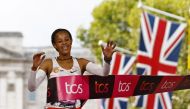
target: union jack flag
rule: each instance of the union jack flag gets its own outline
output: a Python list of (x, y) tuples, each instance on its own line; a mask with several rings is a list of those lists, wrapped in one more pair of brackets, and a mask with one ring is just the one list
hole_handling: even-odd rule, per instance
[[(143, 12), (141, 18), (141, 25), (140, 40), (140, 44), (139, 49), (137, 53), (137, 73), (141, 75), (172, 75), (176, 74), (177, 65), (178, 57), (182, 40), (184, 36), (186, 25), (185, 23), (178, 23), (159, 18), (159, 17)], [(137, 107), (144, 107), (147, 109), (172, 109), (171, 93), (167, 93), (153, 94), (142, 96), (138, 96), (137, 99), (136, 103)]]
[(110, 74), (117, 75), (126, 75), (130, 74), (133, 66), (136, 60), (136, 57), (134, 56), (129, 55), (120, 53), (118, 52), (117, 52), (113, 54), (113, 58), (111, 64)]
[[(134, 56), (131, 56), (119, 53), (120, 52), (117, 52), (113, 54), (113, 58), (111, 63), (111, 67), (110, 74), (117, 75), (125, 75), (130, 74), (131, 71), (133, 66), (136, 59)], [(126, 98), (112, 98), (108, 99), (102, 99), (101, 102), (101, 109), (127, 109), (128, 103), (128, 99)]]
[(102, 99), (101, 104), (101, 108), (99, 109), (127, 109), (128, 105), (128, 99), (126, 98), (111, 98), (109, 99)]

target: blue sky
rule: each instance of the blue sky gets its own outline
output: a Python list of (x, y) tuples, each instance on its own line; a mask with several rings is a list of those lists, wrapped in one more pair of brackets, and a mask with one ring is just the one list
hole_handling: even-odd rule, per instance
[(55, 29), (60, 28), (65, 28), (69, 30), (73, 36), (74, 38), (74, 46), (79, 46), (79, 42), (77, 41), (75, 37), (77, 28), (81, 25), (88, 29), (90, 22), (94, 20), (93, 19), (91, 14), (94, 8), (100, 4), (103, 0), (1, 0), (0, 7), (0, 31), (15, 31), (22, 32), (24, 37), (23, 40), (23, 45), (27, 47), (46, 46), (51, 46), (51, 40), (50, 38), (51, 34)]

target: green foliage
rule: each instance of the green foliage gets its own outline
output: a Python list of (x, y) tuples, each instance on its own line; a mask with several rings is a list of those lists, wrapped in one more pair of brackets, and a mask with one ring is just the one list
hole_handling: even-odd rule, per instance
[[(129, 48), (134, 51), (136, 51), (137, 47), (136, 41), (138, 36), (137, 31), (136, 29), (139, 28), (139, 14), (134, 14), (133, 18), (130, 13), (135, 10), (134, 7), (136, 7), (137, 2), (132, 0), (107, 0), (101, 3), (101, 5), (94, 9), (93, 13), (94, 20), (91, 24), (91, 26), (88, 30), (82, 29), (84, 28), (79, 28), (78, 34), (78, 38), (82, 40), (83, 41), (85, 46), (92, 48), (93, 53), (97, 56), (100, 61), (101, 59), (101, 50), (98, 44), (98, 40), (102, 40), (106, 42), (109, 40), (112, 40), (116, 42), (117, 46), (119, 46), (125, 48)], [(131, 27), (131, 25), (135, 25), (136, 28)], [(131, 21), (133, 20), (136, 19), (136, 22), (133, 21), (133, 24)], [(130, 31), (134, 31), (135, 32), (130, 32)], [(135, 36), (133, 35), (136, 34)]]
[[(117, 46), (136, 52), (138, 47), (139, 37), (140, 17), (141, 9), (137, 8), (137, 0), (104, 0), (99, 6), (95, 8), (92, 14), (94, 19), (94, 20), (91, 24), (90, 28), (86, 29), (82, 27), (81, 26), (78, 30), (77, 37), (83, 42), (84, 46), (90, 47), (93, 53), (94, 53), (98, 60), (101, 60), (101, 49), (98, 44), (98, 41), (101, 40), (105, 41), (112, 40), (116, 42)], [(177, 73), (180, 75), (186, 75), (187, 73), (187, 57), (188, 51), (187, 49), (188, 39), (190, 36), (190, 4), (190, 0), (142, 0), (143, 3), (148, 6), (152, 7), (181, 16), (185, 17), (188, 22), (188, 25), (185, 39), (181, 49)], [(189, 99), (190, 92), (187, 90), (183, 91), (178, 91), (174, 92), (173, 104), (173, 108), (176, 109), (186, 109), (188, 105), (190, 102), (190, 97)], [(155, 14), (157, 14), (156, 15), (167, 19), (172, 20), (177, 22), (177, 20), (172, 18), (161, 15), (157, 13), (149, 12)]]

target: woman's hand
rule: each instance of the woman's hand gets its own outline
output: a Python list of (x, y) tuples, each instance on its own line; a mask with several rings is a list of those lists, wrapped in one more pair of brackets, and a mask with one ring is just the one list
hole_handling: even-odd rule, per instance
[(108, 41), (106, 47), (103, 47), (103, 45), (101, 46), (103, 54), (104, 54), (104, 58), (105, 62), (109, 63), (109, 65), (112, 58), (113, 53), (115, 52), (114, 47), (115, 49), (116, 45), (113, 41)]
[(37, 53), (33, 55), (33, 65), (31, 69), (34, 71), (36, 71), (38, 67), (43, 61), (45, 57), (44, 53), (45, 55), (45, 52), (39, 52), (41, 53)]

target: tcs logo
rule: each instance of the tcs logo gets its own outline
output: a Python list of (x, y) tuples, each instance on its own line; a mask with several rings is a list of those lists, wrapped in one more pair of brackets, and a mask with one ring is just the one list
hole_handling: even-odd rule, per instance
[(140, 85), (140, 90), (143, 91), (152, 91), (154, 89), (155, 85), (153, 82), (151, 82), (143, 81), (141, 87)]
[(130, 90), (130, 87), (131, 83), (129, 83), (123, 82), (122, 84), (121, 80), (119, 83), (118, 92), (126, 92)]
[(173, 88), (176, 82), (165, 81), (161, 88), (162, 89), (168, 89)]
[(75, 94), (80, 93), (78, 94), (83, 93), (82, 84), (68, 84), (66, 81), (65, 83), (66, 93), (69, 94)]
[(110, 90), (108, 88), (109, 84), (107, 83), (98, 83), (96, 80), (95, 82), (95, 92), (98, 93), (106, 93)]

